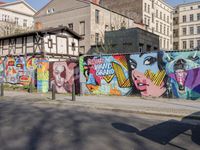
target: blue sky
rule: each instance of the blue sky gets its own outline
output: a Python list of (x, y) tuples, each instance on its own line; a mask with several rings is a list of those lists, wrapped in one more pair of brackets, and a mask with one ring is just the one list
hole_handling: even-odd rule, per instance
[[(37, 10), (38, 10), (42, 7), (51, 0), (26, 0), (31, 6)], [(189, 2), (197, 1), (198, 0), (166, 0), (167, 4), (168, 2), (169, 4), (174, 6), (184, 2), (185, 1), (186, 3)], [(0, 1), (11, 2), (15, 1), (17, 0), (0, 0)]]

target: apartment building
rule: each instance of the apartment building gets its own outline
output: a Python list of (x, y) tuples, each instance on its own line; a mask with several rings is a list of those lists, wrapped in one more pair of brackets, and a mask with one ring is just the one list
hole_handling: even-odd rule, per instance
[(34, 22), (33, 16), (36, 12), (36, 10), (31, 7), (28, 3), (23, 0), (16, 0), (18, 1), (8, 3), (2, 2), (0, 2), (0, 36), (5, 36), (10, 34), (14, 34), (16, 32), (21, 32), (18, 30), (28, 30), (32, 28), (33, 28)]
[(159, 36), (160, 44), (160, 48), (164, 50), (171, 50), (173, 47), (173, 19), (172, 15), (173, 13), (173, 9), (174, 8), (169, 5), (163, 0), (117, 0), (113, 1), (109, 0), (100, 0), (100, 5), (118, 12), (120, 12), (125, 15), (133, 19), (138, 23), (142, 23), (148, 26), (147, 30), (154, 33)]
[(200, 46), (200, 1), (196, 1), (198, 2), (187, 3), (179, 5), (175, 8), (174, 13), (173, 23), (174, 25), (173, 35), (174, 37), (174, 49), (180, 50), (184, 50), (193, 49)]
[(119, 13), (115, 12), (111, 10), (98, 5), (99, 0), (88, 1), (90, 0), (51, 0), (48, 4), (38, 11), (34, 17), (36, 24), (40, 24), (40, 27), (45, 28), (49, 27), (66, 26), (78, 33), (84, 38), (80, 43), (80, 52), (84, 54), (88, 52), (93, 47), (96, 45), (100, 45), (104, 43), (104, 37), (105, 31), (116, 30), (123, 28), (128, 28), (139, 27), (144, 28), (144, 26), (134, 23), (134, 20)]

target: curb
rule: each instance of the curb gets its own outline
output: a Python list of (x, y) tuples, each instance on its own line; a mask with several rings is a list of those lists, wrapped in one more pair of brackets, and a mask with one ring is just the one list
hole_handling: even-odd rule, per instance
[(200, 120), (200, 116), (196, 115), (189, 115), (181, 113), (180, 114), (176, 113), (170, 113), (166, 112), (154, 111), (142, 110), (142, 108), (139, 110), (134, 110), (134, 107), (133, 110), (129, 110), (121, 108), (115, 108), (111, 106), (97, 106), (98, 104), (94, 106), (94, 103), (87, 103), (81, 102), (77, 103), (72, 101), (62, 102), (61, 100), (57, 100), (51, 101), (48, 100), (48, 103), (46, 100), (46, 102), (44, 101), (36, 102), (36, 104), (53, 104), (57, 105), (59, 104), (72, 106), (83, 107), (91, 109), (95, 109), (109, 111), (119, 112), (130, 113), (142, 114), (149, 115), (154, 115), (158, 116), (171, 117), (182, 118), (196, 120)]

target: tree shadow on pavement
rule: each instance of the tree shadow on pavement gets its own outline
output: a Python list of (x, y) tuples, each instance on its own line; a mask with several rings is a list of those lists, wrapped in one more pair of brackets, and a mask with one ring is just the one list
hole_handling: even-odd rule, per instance
[(138, 130), (136, 127), (123, 123), (114, 123), (110, 124), (116, 129), (127, 133), (135, 133), (140, 136), (150, 140), (152, 141), (163, 145), (170, 144), (170, 140), (171, 141), (175, 138), (181, 134), (185, 133), (186, 131), (191, 130), (192, 133), (191, 138), (192, 141), (197, 144), (200, 145), (200, 124), (194, 124), (188, 123), (189, 119), (193, 118), (194, 114), (195, 116), (199, 115), (200, 117), (200, 112), (197, 112), (185, 117), (180, 121), (172, 120), (171, 120), (160, 123), (147, 128), (142, 130)]

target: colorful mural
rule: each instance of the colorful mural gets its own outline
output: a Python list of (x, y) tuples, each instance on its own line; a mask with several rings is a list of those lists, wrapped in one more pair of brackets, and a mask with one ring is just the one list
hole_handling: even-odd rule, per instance
[(161, 65), (160, 66), (159, 57), (163, 56), (160, 54), (162, 53), (153, 52), (155, 53), (144, 53), (132, 55), (128, 55), (127, 58), (127, 59), (129, 66), (130, 77), (132, 82), (133, 88), (133, 92), (131, 93), (138, 92), (143, 96), (159, 97), (163, 95), (166, 91), (166, 89), (164, 79), (166, 74)]
[(81, 57), (79, 61), (80, 65), (81, 77), (81, 90), (83, 94), (93, 94), (116, 95), (137, 95), (155, 97), (171, 97), (189, 99), (195, 100), (200, 98), (200, 51), (167, 52), (161, 51), (156, 52), (146, 53), (116, 55), (111, 55), (91, 56)]
[(50, 85), (52, 89), (52, 85), (55, 85), (56, 92), (59, 93), (71, 93), (72, 91), (72, 86), (74, 82), (76, 86), (76, 93), (79, 93), (79, 66), (77, 62), (73, 61), (67, 61), (65, 62), (51, 62), (50, 65)]
[(4, 62), (5, 66), (5, 82), (12, 84), (29, 85), (29, 84), (31, 80), (30, 72), (27, 70), (26, 65), (26, 61), (24, 57), (6, 57)]
[(49, 64), (48, 60), (44, 59), (45, 58), (40, 58), (39, 60), (38, 58), (37, 73), (37, 88), (38, 92), (40, 92), (44, 93), (48, 92), (49, 88)]
[(17, 74), (17, 72), (15, 64), (15, 58), (13, 57), (8, 57), (6, 58), (5, 59), (5, 78), (7, 83), (16, 84), (18, 83)]
[(192, 99), (194, 100), (199, 98), (200, 96), (200, 51), (190, 51), (186, 52), (169, 52), (164, 54), (163, 60), (165, 63), (165, 69), (167, 73), (168, 77), (168, 83), (170, 90), (171, 90), (174, 97), (179, 98)]
[(125, 56), (121, 55), (116, 55), (112, 56), (103, 56), (101, 57), (97, 56), (85, 57), (83, 63), (83, 70), (81, 70), (84, 76), (85, 80), (82, 85), (82, 86), (86, 85), (84, 86), (86, 87), (82, 87), (82, 91), (86, 94), (91, 94), (89, 93), (96, 94), (125, 95), (131, 90), (131, 83), (129, 78), (128, 67)]
[(0, 83), (3, 83), (4, 81), (4, 62), (2, 58), (0, 58)]

